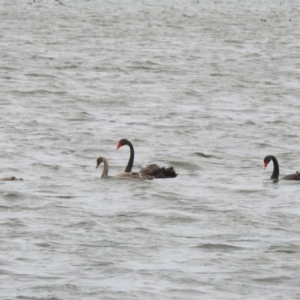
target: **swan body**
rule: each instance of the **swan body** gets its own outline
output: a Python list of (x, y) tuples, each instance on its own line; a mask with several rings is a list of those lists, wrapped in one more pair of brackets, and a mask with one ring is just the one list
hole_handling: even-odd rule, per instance
[[(271, 160), (273, 161), (273, 171), (272, 175), (270, 179), (280, 180), (279, 179), (279, 165), (278, 161), (275, 156), (271, 155), (269, 155), (264, 158), (264, 168), (266, 169), (268, 165)], [(300, 173), (298, 172), (297, 172), (294, 174), (287, 175), (281, 178), (283, 180), (300, 180)]]
[(0, 178), (0, 181), (23, 181), (23, 179), (21, 178), (17, 178), (13, 176), (9, 177), (6, 177)]
[(153, 180), (153, 178), (152, 177), (147, 175), (143, 175), (137, 172), (124, 172), (122, 173), (121, 173), (117, 175), (116, 176), (116, 177), (121, 178), (140, 179), (138, 180)]
[(159, 166), (155, 164), (153, 164), (141, 169), (140, 172), (143, 176), (147, 175), (152, 177), (155, 178), (173, 178), (177, 176), (177, 175), (173, 167), (159, 167)]
[[(138, 173), (142, 175), (143, 176), (149, 176), (153, 178), (175, 178), (177, 175), (173, 167), (167, 167), (169, 168), (163, 167), (159, 167), (159, 166), (155, 164), (151, 164), (151, 165), (141, 169)], [(131, 172), (132, 170), (134, 159), (134, 149), (132, 144), (129, 140), (125, 139), (122, 139), (118, 142), (117, 146), (117, 150), (121, 147), (125, 145), (128, 145), (130, 149), (130, 155), (127, 166), (126, 167), (124, 172)]]
[[(139, 173), (135, 172), (124, 172), (115, 176), (115, 177), (122, 178), (136, 179), (145, 180), (152, 180), (153, 178), (151, 176), (143, 175)], [(101, 177), (102, 178), (108, 177), (108, 172), (109, 168), (107, 159), (104, 157), (98, 157), (97, 159), (97, 163), (96, 168), (103, 163), (104, 165), (103, 171)]]

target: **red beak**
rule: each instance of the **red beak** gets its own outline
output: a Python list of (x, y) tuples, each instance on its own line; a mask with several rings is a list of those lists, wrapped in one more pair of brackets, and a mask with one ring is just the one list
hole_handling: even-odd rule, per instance
[(266, 169), (268, 165), (268, 163), (266, 162), (264, 162), (264, 169)]
[(122, 146), (120, 142), (118, 142), (116, 150), (117, 150)]

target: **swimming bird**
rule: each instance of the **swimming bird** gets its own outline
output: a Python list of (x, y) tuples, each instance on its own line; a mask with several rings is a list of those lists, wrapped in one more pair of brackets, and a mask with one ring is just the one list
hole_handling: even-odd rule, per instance
[[(137, 172), (124, 172), (115, 176), (115, 177), (122, 178), (136, 179), (145, 180), (150, 180), (154, 179), (152, 177), (147, 175), (143, 175)], [(101, 157), (101, 156), (97, 158), (97, 161), (96, 168), (103, 163), (104, 165), (103, 171), (101, 177), (102, 178), (108, 177), (108, 172), (109, 168), (107, 159), (105, 157)]]
[[(152, 164), (142, 169), (138, 172), (143, 176), (150, 176), (154, 178), (174, 178), (178, 175), (175, 171), (173, 167), (160, 167), (156, 164)], [(134, 149), (132, 144), (129, 140), (125, 139), (121, 139), (118, 143), (117, 146), (117, 150), (121, 147), (125, 145), (128, 145), (130, 149), (130, 155), (127, 166), (126, 165), (125, 172), (131, 172), (133, 166), (134, 158)]]
[[(273, 172), (271, 177), (269, 178), (272, 179), (279, 180), (279, 165), (278, 161), (275, 156), (271, 155), (269, 155), (264, 158), (264, 169), (266, 169), (268, 165), (271, 160), (273, 161)], [(300, 180), (300, 173), (298, 172), (297, 172), (294, 174), (287, 175), (281, 178), (283, 180)]]
[(21, 178), (17, 178), (13, 176), (11, 177), (6, 177), (0, 178), (0, 181), (23, 181), (23, 179)]

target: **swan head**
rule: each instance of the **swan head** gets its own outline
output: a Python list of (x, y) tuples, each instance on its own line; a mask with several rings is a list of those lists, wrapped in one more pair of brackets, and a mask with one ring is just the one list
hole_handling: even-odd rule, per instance
[(264, 159), (264, 169), (266, 169), (268, 165), (271, 160), (271, 156), (269, 155), (270, 156), (266, 156)]
[(128, 145), (129, 143), (130, 142), (126, 139), (122, 139), (118, 142), (117, 146), (116, 150), (117, 150), (124, 145)]
[(96, 167), (97, 169), (99, 165), (105, 161), (105, 158), (102, 157), (98, 157), (96, 161), (97, 162)]

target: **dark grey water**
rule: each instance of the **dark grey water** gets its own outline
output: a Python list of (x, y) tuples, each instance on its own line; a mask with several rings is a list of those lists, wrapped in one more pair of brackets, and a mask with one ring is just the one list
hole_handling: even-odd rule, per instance
[[(0, 299), (9, 299), (299, 299), (300, 211), (299, 184), (295, 182), (271, 183), (272, 162), (264, 172), (262, 162), (265, 155), (272, 154), (278, 158), (282, 176), (300, 170), (299, 148), (300, 82), (299, 64), (300, 38), (299, 23), (300, 1), (151, 1), (81, 1), (61, 0), (64, 6), (53, 0), (27, 1), (5, 0), (0, 3), (0, 126), (0, 177), (13, 176), (22, 177), (24, 182), (0, 182), (1, 249), (0, 254)], [(129, 149), (125, 147), (115, 151), (118, 140), (125, 137), (132, 141), (136, 151), (134, 170), (151, 163), (174, 166), (179, 175), (176, 179), (141, 181), (100, 178), (101, 170), (95, 169), (97, 156), (108, 158), (111, 176), (124, 171), (129, 155)]]

